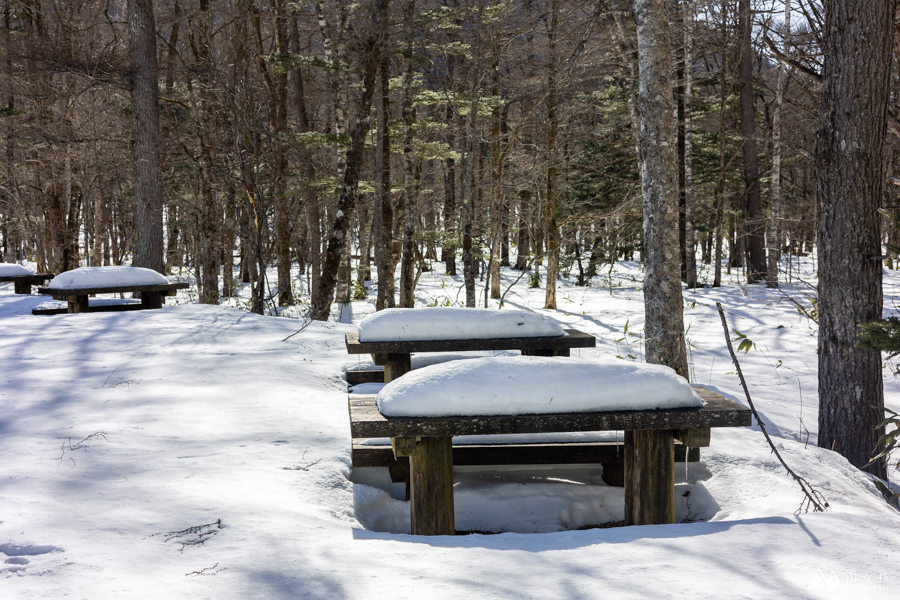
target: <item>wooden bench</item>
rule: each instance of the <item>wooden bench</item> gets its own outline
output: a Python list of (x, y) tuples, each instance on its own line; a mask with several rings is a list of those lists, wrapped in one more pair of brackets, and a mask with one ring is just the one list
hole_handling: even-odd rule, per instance
[[(188, 288), (189, 283), (175, 283), (144, 285), (130, 285), (95, 287), (71, 288), (39, 288), (38, 293), (52, 296), (54, 299), (68, 301), (67, 313), (75, 313), (92, 312), (89, 302), (89, 296), (98, 294), (121, 293), (135, 293), (140, 295), (140, 309), (157, 309), (162, 307), (164, 295), (173, 295), (176, 290)], [(123, 304), (119, 310), (134, 310), (133, 305)], [(113, 307), (107, 310), (118, 310)]]
[(693, 387), (707, 403), (700, 408), (691, 408), (552, 414), (461, 417), (385, 417), (378, 412), (373, 396), (350, 395), (349, 406), (352, 439), (390, 437), (394, 456), (408, 458), (410, 473), (411, 530), (415, 535), (453, 535), (455, 531), (452, 494), (454, 456), (460, 454), (461, 449), (454, 450), (451, 437), (465, 435), (491, 436), (524, 433), (560, 433), (624, 430), (625, 524), (657, 524), (674, 522), (674, 492), (675, 438), (692, 448), (709, 445), (709, 428), (748, 426), (752, 423), (749, 409), (701, 386)]
[(21, 294), (30, 295), (32, 291), (32, 286), (41, 284), (48, 280), (52, 279), (54, 275), (50, 273), (41, 273), (39, 274), (15, 275), (0, 275), (0, 283), (14, 283), (14, 294)]
[(564, 336), (540, 337), (512, 337), (477, 339), (455, 339), (376, 342), (360, 342), (358, 333), (352, 331), (344, 336), (348, 354), (370, 354), (375, 364), (384, 366), (383, 382), (387, 383), (403, 375), (411, 370), (411, 353), (520, 350), (523, 355), (540, 356), (569, 356), (572, 348), (596, 347), (596, 341), (594, 336), (572, 329), (567, 329)]

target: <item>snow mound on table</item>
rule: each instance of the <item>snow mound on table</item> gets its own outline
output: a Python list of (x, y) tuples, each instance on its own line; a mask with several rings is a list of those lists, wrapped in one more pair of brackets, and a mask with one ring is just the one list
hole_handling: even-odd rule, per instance
[(386, 309), (364, 318), (358, 325), (360, 342), (478, 339), (530, 337), (556, 337), (566, 335), (560, 324), (541, 314), (523, 310), (504, 310), (457, 308), (425, 308), (421, 309)]
[(11, 276), (30, 275), (34, 275), (34, 272), (20, 265), (12, 263), (0, 263), (0, 276)]
[(46, 287), (59, 289), (95, 288), (129, 286), (169, 284), (168, 278), (153, 270), (147, 268), (124, 266), (103, 266), (101, 267), (83, 267), (61, 273), (52, 279)]
[(380, 413), (390, 417), (425, 417), (540, 414), (699, 407), (704, 403), (687, 381), (665, 366), (609, 360), (517, 356), (454, 361), (412, 371), (389, 383), (377, 395), (376, 400)]

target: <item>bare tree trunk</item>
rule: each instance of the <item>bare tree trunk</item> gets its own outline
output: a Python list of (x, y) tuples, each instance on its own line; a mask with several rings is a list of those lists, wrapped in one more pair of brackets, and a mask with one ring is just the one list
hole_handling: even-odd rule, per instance
[(403, 63), (402, 94), (403, 148), (404, 184), (402, 208), (402, 252), (400, 276), (400, 291), (399, 306), (405, 308), (413, 308), (415, 299), (414, 289), (415, 245), (414, 235), (418, 218), (415, 188), (415, 159), (413, 151), (413, 130), (415, 115), (413, 104), (413, 72), (412, 65), (413, 21), (415, 9), (415, 0), (408, 0), (404, 12), (405, 57)]
[(390, 118), (389, 61), (386, 56), (381, 59), (379, 67), (380, 83), (380, 97), (378, 103), (378, 133), (375, 165), (376, 177), (376, 210), (374, 218), (376, 222), (375, 245), (375, 256), (377, 268), (378, 284), (376, 303), (376, 310), (395, 307), (394, 266), (392, 252), (393, 228), (393, 211), (391, 195), (391, 177), (390, 160), (391, 156), (389, 122)]
[[(456, 161), (451, 155), (444, 160), (444, 186), (445, 194), (443, 215), (444, 231), (441, 260), (445, 263), (445, 271), (448, 276), (457, 276), (456, 253), (458, 242), (457, 213), (456, 200)], [(455, 144), (455, 137), (451, 132), (448, 137), (448, 146), (452, 149)], [(447, 111), (447, 117), (448, 123), (452, 121), (453, 114), (452, 109), (448, 104)], [(452, 55), (449, 59), (452, 66)], [(453, 127), (452, 122), (447, 129)]]
[[(781, 183), (782, 141), (782, 134), (781, 121), (783, 100), (786, 83), (786, 74), (787, 65), (785, 61), (780, 61), (772, 119), (773, 155), (772, 159), (771, 192), (771, 206), (767, 231), (767, 287), (772, 288), (778, 287), (778, 268), (782, 245), (782, 218), (783, 207)], [(787, 56), (790, 52), (791, 0), (785, 0), (783, 53)]]
[(634, 0), (634, 7), (637, 24), (639, 75), (638, 113), (641, 129), (640, 147), (644, 216), (644, 263), (645, 345), (647, 362), (668, 365), (685, 378), (689, 376), (683, 322), (678, 231), (678, 202), (675, 106), (672, 81), (673, 69), (669, 44), (668, 16), (664, 0)]
[(557, 119), (556, 40), (559, 8), (557, 0), (552, 0), (548, 38), (548, 83), (547, 110), (547, 184), (545, 206), (545, 223), (547, 258), (547, 265), (544, 309), (556, 309), (556, 281), (558, 276), (559, 258), (559, 230), (556, 219), (557, 170), (556, 159), (556, 148), (558, 125)]
[(128, 0), (127, 16), (129, 25), (130, 43), (133, 129), (134, 207), (134, 220), (135, 240), (133, 265), (153, 269), (161, 273), (165, 271), (159, 136), (158, 77), (155, 24), (152, 0)]
[[(501, 112), (499, 106), (495, 106), (491, 113), (490, 135), (491, 151), (491, 183), (489, 268), (490, 290), (490, 298), (495, 299), (501, 298), (500, 283), (500, 251), (501, 215), (503, 198), (502, 181), (502, 174), (503, 159), (501, 151), (500, 131), (501, 127)], [(495, 97), (500, 95), (499, 82), (499, 49), (496, 42), (491, 44), (493, 50), (491, 69), (491, 94)], [(496, 26), (491, 35), (496, 36)]]
[[(311, 299), (317, 297), (321, 272), (321, 218), (318, 194), (313, 182), (315, 175), (311, 153), (308, 149), (304, 148), (299, 151), (299, 167), (303, 179), (302, 183), (306, 196), (306, 220), (310, 270), (309, 290)], [(307, 107), (302, 70), (298, 69), (292, 72), (292, 85), (294, 101), (294, 107), (299, 131), (304, 133), (311, 132), (312, 128)], [(299, 34), (295, 17), (291, 21), (291, 34), (290, 47), (292, 52), (299, 52)]]
[(687, 287), (692, 289), (697, 287), (696, 243), (695, 238), (694, 212), (693, 163), (693, 130), (692, 107), (694, 4), (694, 0), (686, 0), (684, 7), (684, 140), (684, 174), (685, 264), (685, 280)]
[(885, 461), (866, 466), (885, 428), (879, 424), (883, 417), (882, 361), (880, 353), (860, 347), (859, 325), (882, 317), (882, 253), (879, 209), (885, 188), (884, 153), (896, 3), (892, 0), (825, 0), (825, 62), (816, 161), (819, 218), (818, 237), (819, 259), (819, 446), (837, 451), (855, 465), (881, 478), (888, 477)]
[(745, 188), (745, 223), (747, 230), (747, 243), (749, 252), (748, 283), (757, 283), (764, 278), (766, 271), (766, 260), (764, 242), (764, 230), (765, 224), (762, 210), (758, 163), (757, 146), (755, 138), (755, 93), (753, 88), (752, 19), (750, 0), (739, 0), (739, 40), (738, 44), (739, 60), (741, 133), (743, 140), (743, 169)]
[[(275, 212), (275, 251), (277, 274), (278, 306), (286, 306), (295, 304), (291, 282), (291, 267), (292, 263), (290, 251), (291, 232), (290, 211), (290, 199), (287, 192), (287, 155), (282, 136), (287, 130), (287, 73), (275, 71), (271, 78), (272, 84), (270, 106), (270, 126), (274, 132), (275, 160), (274, 208)], [(274, 14), (275, 52), (280, 54), (287, 51), (285, 24), (285, 0), (273, 0)]]
[(528, 266), (528, 262), (530, 251), (530, 241), (528, 225), (528, 216), (532, 210), (531, 203), (531, 191), (527, 189), (522, 189), (519, 193), (518, 224), (517, 243), (517, 257), (515, 267), (516, 270), (525, 271)]
[(359, 225), (359, 247), (360, 257), (357, 272), (357, 286), (364, 290), (367, 281), (370, 279), (370, 262), (372, 219), (369, 207), (369, 202), (367, 198), (360, 202), (358, 217)]

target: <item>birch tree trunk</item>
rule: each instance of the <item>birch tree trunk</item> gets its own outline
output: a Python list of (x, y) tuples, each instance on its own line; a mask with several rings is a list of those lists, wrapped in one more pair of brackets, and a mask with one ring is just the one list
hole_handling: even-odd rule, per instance
[(883, 417), (882, 361), (880, 353), (860, 348), (859, 324), (882, 318), (882, 254), (879, 210), (885, 187), (884, 157), (895, 9), (895, 0), (825, 0), (825, 66), (816, 158), (817, 190), (819, 209), (818, 243), (819, 269), (819, 446), (837, 451), (855, 465), (885, 479), (888, 473), (884, 461), (865, 467), (885, 429), (877, 426)]
[(669, 43), (668, 17), (665, 0), (634, 0), (634, 8), (637, 26), (639, 77), (638, 114), (640, 126), (640, 141), (643, 206), (644, 259), (645, 349), (647, 362), (668, 365), (684, 378), (688, 376), (683, 320), (683, 308), (680, 275), (680, 251), (678, 234), (677, 138), (672, 77), (674, 72)]

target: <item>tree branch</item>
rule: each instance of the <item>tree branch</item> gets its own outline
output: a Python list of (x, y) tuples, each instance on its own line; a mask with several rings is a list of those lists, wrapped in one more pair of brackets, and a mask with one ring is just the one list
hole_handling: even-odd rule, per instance
[(828, 503), (820, 493), (813, 488), (806, 479), (796, 474), (784, 461), (767, 432), (764, 423), (755, 408), (753, 403), (737, 357), (733, 349), (729, 333), (729, 329), (721, 303), (715, 302), (723, 326), (727, 347), (730, 354), (752, 413), (758, 423), (759, 427), (771, 449), (790, 476), (798, 483), (806, 498), (797, 510), (807, 512), (811, 506), (814, 512), (821, 512), (829, 507)]

